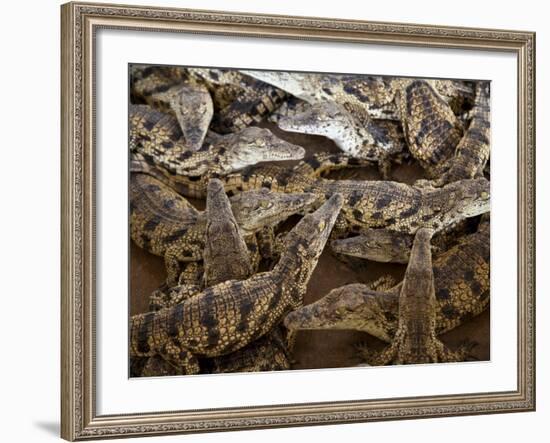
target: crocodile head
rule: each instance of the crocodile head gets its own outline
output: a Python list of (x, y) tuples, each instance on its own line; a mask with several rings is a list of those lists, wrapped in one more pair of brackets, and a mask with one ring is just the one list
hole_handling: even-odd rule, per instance
[(284, 321), (284, 325), (290, 330), (318, 330), (322, 329), (343, 330), (355, 330), (364, 331), (382, 340), (389, 342), (397, 326), (398, 294), (394, 292), (385, 293), (373, 291), (362, 284), (351, 284), (334, 289), (314, 303), (302, 307), (288, 314)]
[(490, 211), (490, 182), (484, 178), (477, 179), (472, 179), (460, 180), (449, 184), (442, 188), (436, 190), (431, 193), (434, 197), (432, 205), (441, 211), (441, 219), (443, 226), (456, 222), (466, 218), (473, 217)]
[(283, 90), (298, 98), (309, 102), (313, 102), (319, 93), (318, 81), (320, 74), (298, 73), (271, 71), (263, 71), (241, 70), (241, 72), (263, 82), (270, 84)]
[(352, 123), (352, 118), (349, 112), (344, 108), (334, 102), (328, 101), (311, 105), (303, 111), (290, 116), (286, 116), (280, 119), (279, 125), (284, 131), (298, 132), (316, 135), (330, 136), (340, 135), (338, 131), (347, 125), (348, 129)]
[(175, 113), (183, 134), (186, 144), (191, 150), (196, 151), (201, 148), (206, 136), (213, 114), (213, 104), (209, 91), (203, 86), (182, 86), (174, 90), (170, 95), (170, 104)]
[(243, 192), (236, 195), (231, 198), (232, 209), (236, 219), (243, 231), (251, 233), (259, 230), (265, 226), (272, 226), (282, 221), (291, 215), (308, 209), (317, 201), (318, 197), (316, 194), (308, 193), (280, 193), (271, 191), (263, 187), (262, 189)]
[(295, 227), (285, 236), (284, 243), (288, 250), (285, 255), (295, 255), (310, 259), (314, 259), (319, 257), (324, 247), (333, 227), (337, 217), (343, 204), (343, 197), (339, 194), (334, 194), (315, 212), (305, 215)]
[(303, 112), (281, 118), (278, 123), (281, 129), (286, 131), (325, 136), (331, 139), (343, 150), (347, 152), (357, 148), (355, 146), (363, 144), (372, 145), (375, 141), (371, 134), (366, 130), (365, 122), (358, 119), (348, 112), (343, 106), (331, 101), (326, 101), (319, 103), (313, 104)]
[(412, 238), (409, 234), (392, 231), (384, 229), (368, 229), (361, 235), (344, 239), (335, 240), (330, 244), (334, 252), (378, 262), (407, 263), (412, 245)]
[(261, 162), (293, 160), (299, 160), (303, 158), (305, 153), (305, 149), (281, 139), (276, 136), (268, 129), (255, 127), (248, 127), (236, 133), (228, 135), (222, 138), (220, 143), (223, 143), (223, 152), (220, 152), (220, 163), (224, 173), (230, 173)]
[(297, 291), (292, 295), (295, 306), (302, 305), (302, 298), (308, 281), (315, 268), (343, 204), (343, 197), (339, 194), (334, 194), (315, 212), (305, 215), (283, 239), (283, 252), (279, 261), (274, 270), (284, 279), (295, 282)]

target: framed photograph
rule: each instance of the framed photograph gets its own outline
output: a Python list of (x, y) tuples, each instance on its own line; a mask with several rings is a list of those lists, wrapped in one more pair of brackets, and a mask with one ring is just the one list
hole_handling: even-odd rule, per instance
[(73, 440), (527, 411), (535, 409), (535, 34), (527, 32), (83, 3), (62, 5), (62, 438)]

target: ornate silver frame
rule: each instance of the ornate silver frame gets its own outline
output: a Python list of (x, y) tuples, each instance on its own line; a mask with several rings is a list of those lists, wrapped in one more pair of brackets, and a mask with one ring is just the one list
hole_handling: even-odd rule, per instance
[[(398, 419), (526, 411), (535, 410), (535, 34), (531, 32), (465, 28), (282, 16), (100, 4), (69, 3), (62, 6), (62, 70), (62, 305), (61, 436), (70, 441), (100, 438), (343, 423)], [(95, 412), (94, 323), (95, 232), (94, 219), (95, 190), (94, 181), (94, 34), (100, 28), (179, 32), (321, 40), (339, 42), (358, 42), (429, 47), (462, 48), (514, 52), (518, 59), (518, 310), (518, 382), (516, 391), (378, 400), (350, 401), (138, 414), (99, 416)]]

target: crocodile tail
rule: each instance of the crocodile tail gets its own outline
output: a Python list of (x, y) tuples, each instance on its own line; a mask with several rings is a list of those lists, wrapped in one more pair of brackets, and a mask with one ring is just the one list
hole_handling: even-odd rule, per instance
[(489, 82), (480, 82), (476, 87), (476, 92), (474, 105), (471, 122), (466, 132), (457, 147), (454, 159), (449, 170), (443, 177), (444, 184), (459, 180), (473, 178), (481, 174), (489, 158), (490, 152), (490, 119), (489, 96)]

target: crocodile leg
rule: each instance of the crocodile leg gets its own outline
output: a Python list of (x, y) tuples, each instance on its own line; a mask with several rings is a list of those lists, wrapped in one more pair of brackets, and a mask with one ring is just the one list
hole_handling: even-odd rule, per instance
[(398, 329), (392, 343), (389, 348), (381, 353), (378, 357), (374, 356), (368, 363), (372, 365), (389, 363), (404, 364), (434, 363), (452, 361), (463, 361), (466, 355), (467, 347), (455, 352), (447, 350), (445, 346), (436, 336), (436, 301), (433, 269), (432, 265), (430, 244), (433, 231), (423, 228), (418, 231), (415, 237), (408, 266), (405, 275), (399, 297), (399, 312)]
[(165, 358), (169, 364), (173, 365), (178, 375), (186, 375), (197, 374), (200, 372), (200, 368), (198, 360), (191, 352), (181, 347), (181, 343), (178, 342), (177, 338), (173, 338), (165, 344), (164, 348), (160, 353), (161, 357)]
[(275, 251), (275, 237), (274, 230), (272, 226), (267, 226), (260, 230), (257, 235), (259, 250), (261, 257), (265, 259), (273, 258)]
[(178, 280), (178, 285), (191, 285), (200, 286), (201, 279), (204, 272), (204, 266), (198, 262), (190, 262), (186, 264), (186, 265), (184, 270), (180, 273)]

